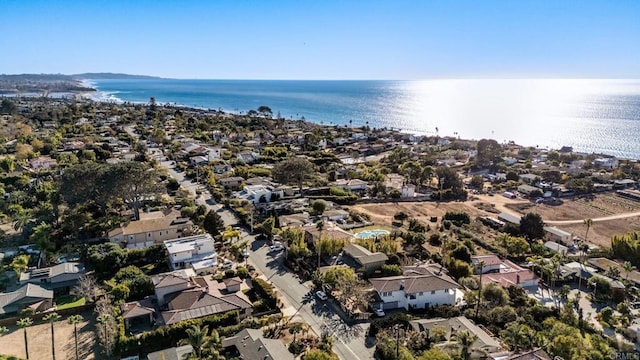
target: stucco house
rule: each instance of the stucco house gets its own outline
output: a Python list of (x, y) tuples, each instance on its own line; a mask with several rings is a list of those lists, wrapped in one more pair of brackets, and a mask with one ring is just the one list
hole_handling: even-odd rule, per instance
[(53, 294), (53, 290), (48, 290), (38, 284), (27, 283), (15, 291), (6, 293), (0, 293), (0, 316), (10, 314), (14, 314), (19, 312), (26, 307), (30, 307), (37, 312), (46, 310), (52, 307)]
[(372, 253), (368, 249), (356, 244), (349, 244), (342, 249), (345, 256), (345, 264), (353, 267), (358, 272), (370, 273), (381, 268), (385, 264), (388, 259), (386, 254), (379, 252)]
[(369, 279), (375, 290), (380, 300), (374, 306), (386, 310), (402, 308), (406, 310), (413, 309), (420, 309), (432, 306), (441, 305), (456, 305), (462, 303), (464, 295), (460, 289), (461, 287), (458, 283), (446, 274), (444, 269), (439, 266), (429, 264), (420, 266), (407, 266), (403, 268), (403, 275), (388, 277)]
[(263, 336), (263, 331), (259, 329), (245, 329), (234, 336), (223, 339), (222, 345), (227, 351), (231, 353), (233, 358), (246, 359), (256, 359), (293, 360), (295, 357), (284, 345), (282, 341), (278, 339), (268, 339)]
[[(531, 270), (522, 267), (508, 260), (501, 259), (496, 255), (484, 255), (472, 256), (471, 259), (475, 274), (483, 274), (482, 279), (482, 284), (485, 285), (493, 282), (498, 284), (505, 288), (512, 286), (516, 286), (528, 289), (536, 289), (538, 285), (539, 279)], [(485, 263), (481, 268), (480, 262)]]
[(192, 229), (193, 223), (188, 219), (179, 217), (181, 212), (174, 210), (168, 211), (158, 211), (150, 213), (143, 213), (140, 220), (124, 223), (109, 232), (108, 237), (111, 242), (115, 242), (121, 244), (130, 249), (137, 248), (144, 248), (168, 240), (180, 237), (184, 231)]
[(210, 269), (217, 267), (217, 255), (214, 244), (214, 239), (208, 234), (204, 234), (164, 241), (164, 244), (169, 254), (169, 264), (173, 270), (192, 268), (196, 273), (205, 272)]

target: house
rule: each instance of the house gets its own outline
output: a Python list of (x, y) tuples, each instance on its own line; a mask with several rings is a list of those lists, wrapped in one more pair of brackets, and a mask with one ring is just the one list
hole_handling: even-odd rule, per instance
[(147, 360), (184, 360), (188, 359), (193, 352), (193, 347), (190, 345), (182, 345), (184, 346), (174, 347), (158, 351), (147, 354)]
[(180, 237), (184, 231), (190, 231), (193, 225), (190, 219), (180, 217), (180, 212), (176, 210), (170, 210), (166, 211), (158, 211), (150, 213), (142, 213), (140, 220), (128, 222), (108, 232), (108, 237), (110, 241), (122, 244), (130, 249), (137, 248), (144, 248), (168, 240)]
[(471, 355), (472, 359), (484, 358), (486, 354), (496, 352), (502, 350), (500, 343), (495, 339), (484, 329), (476, 325), (469, 319), (464, 316), (459, 316), (452, 318), (443, 318), (423, 319), (410, 321), (410, 324), (414, 331), (422, 332), (426, 331), (433, 335), (433, 329), (440, 328), (446, 332), (445, 338), (435, 342), (433, 346), (446, 348), (457, 347), (456, 338), (456, 333), (466, 331), (477, 336), (477, 338), (470, 347)]
[(154, 286), (154, 292), (158, 306), (163, 306), (165, 303), (165, 297), (169, 294), (193, 288), (197, 285), (190, 280), (197, 275), (192, 269), (183, 269), (151, 276)]
[(369, 281), (373, 286), (380, 300), (375, 306), (384, 310), (403, 308), (408, 311), (411, 307), (419, 309), (439, 305), (455, 305), (459, 304), (463, 301), (464, 295), (460, 289), (460, 285), (447, 275), (445, 274), (445, 270), (439, 266), (427, 265), (421, 266), (407, 266), (403, 268), (403, 275), (388, 277), (370, 279)]
[(260, 155), (258, 153), (251, 151), (241, 151), (237, 156), (238, 161), (245, 164), (251, 164), (255, 162), (260, 159)]
[(57, 160), (50, 158), (52, 157), (46, 156), (40, 156), (38, 157), (30, 160), (29, 163), (30, 168), (34, 170), (43, 169), (48, 169), (52, 167), (57, 165)]
[(386, 254), (379, 252), (372, 253), (368, 249), (356, 244), (350, 244), (342, 248), (345, 256), (345, 264), (346, 264), (352, 267), (358, 272), (370, 273), (381, 268), (385, 264), (388, 259)]
[(518, 186), (518, 192), (519, 192), (528, 196), (530, 196), (537, 193), (542, 194), (542, 193), (541, 189), (537, 188), (537, 187), (525, 184)]
[[(572, 243), (573, 235), (570, 233), (552, 226), (547, 226), (549, 227), (544, 227), (544, 230), (549, 239), (553, 241), (568, 244)], [(566, 252), (566, 247), (565, 250)]]
[[(604, 272), (608, 271), (612, 267), (616, 268), (621, 272), (619, 273), (627, 279), (627, 274), (621, 264), (612, 260), (605, 258), (591, 258), (587, 260), (590, 264), (594, 266), (601, 271)], [(632, 282), (637, 286), (640, 286), (640, 273), (636, 270), (632, 270), (628, 275), (628, 280)]]
[(406, 184), (401, 187), (401, 196), (402, 198), (406, 198), (415, 197), (415, 185), (411, 184)]
[(81, 141), (77, 140), (71, 140), (73, 141), (69, 141), (64, 144), (64, 150), (66, 151), (70, 151), (81, 150), (85, 148), (85, 143)]
[(245, 185), (243, 190), (234, 194), (234, 197), (244, 200), (246, 200), (254, 204), (271, 202), (274, 195), (280, 198), (283, 196), (283, 191), (275, 189), (273, 186), (257, 185)]
[(565, 246), (560, 244), (553, 241), (548, 241), (544, 243), (544, 246), (550, 250), (551, 250), (560, 254), (562, 254), (566, 255), (568, 252), (568, 248)]
[(151, 327), (154, 323), (155, 306), (150, 298), (147, 298), (140, 301), (135, 301), (123, 304), (121, 307), (122, 315), (126, 331), (138, 326)]
[(405, 177), (399, 174), (396, 173), (386, 174), (383, 183), (384, 185), (388, 192), (389, 191), (393, 189), (401, 190), (404, 185), (405, 185), (406, 181)]
[(212, 166), (213, 170), (213, 172), (217, 175), (221, 175), (233, 171), (233, 168), (228, 164), (217, 164)]
[(504, 212), (503, 212), (498, 215), (498, 220), (515, 225), (520, 225), (520, 223), (521, 217)]
[(208, 234), (204, 234), (164, 241), (164, 244), (169, 254), (169, 262), (173, 270), (191, 268), (197, 273), (204, 272), (213, 268), (217, 267), (217, 254), (214, 245), (214, 239)]
[(330, 221), (334, 221), (345, 220), (349, 217), (349, 212), (341, 209), (333, 209), (325, 211), (324, 211), (322, 215), (323, 217)]
[(614, 180), (613, 183), (613, 188), (617, 190), (621, 189), (625, 189), (632, 188), (636, 185), (636, 181), (632, 179), (622, 179), (620, 180)]
[(85, 268), (83, 264), (75, 262), (66, 262), (46, 268), (36, 269), (32, 269), (21, 273), (19, 280), (20, 284), (26, 284), (28, 283), (37, 284), (48, 290), (54, 290), (56, 294), (66, 294), (77, 284), (78, 280), (85, 272)]
[(0, 316), (5, 315), (18, 313), (23, 309), (29, 307), (33, 309), (37, 312), (40, 312), (51, 308), (53, 304), (53, 291), (36, 284), (27, 283), (15, 291), (6, 293), (0, 293)]
[(225, 188), (235, 189), (240, 187), (240, 186), (244, 181), (245, 179), (241, 177), (229, 177), (225, 178), (222, 178), (217, 181), (218, 183), (219, 184)]
[(601, 169), (612, 170), (618, 168), (619, 162), (617, 158), (613, 157), (607, 157), (605, 158), (597, 158), (593, 161), (593, 165), (598, 168)]
[(269, 359), (279, 360), (292, 360), (296, 357), (290, 353), (281, 340), (277, 339), (268, 339), (263, 336), (263, 331), (259, 329), (245, 329), (232, 337), (223, 339), (222, 344), (223, 347), (229, 355), (229, 358), (271, 360)]
[(278, 217), (279, 223), (281, 228), (290, 227), (299, 228), (311, 223), (310, 215), (307, 213), (297, 213), (299, 214), (286, 215), (282, 215)]
[(165, 297), (165, 303), (163, 307), (167, 309), (161, 312), (160, 320), (163, 324), (168, 325), (181, 321), (191, 319), (212, 315), (226, 313), (232, 311), (238, 311), (241, 318), (244, 318), (250, 315), (252, 311), (252, 305), (250, 299), (240, 290), (242, 282), (239, 277), (227, 282), (219, 282), (209, 277), (196, 277), (189, 280), (196, 286), (192, 288), (168, 294)]
[(345, 190), (354, 191), (354, 192), (366, 190), (368, 183), (365, 181), (358, 179), (353, 179), (349, 180), (345, 179), (339, 179), (329, 185), (335, 187), (341, 188)]
[(527, 351), (521, 352), (503, 352), (493, 353), (489, 354), (486, 358), (488, 360), (552, 360), (552, 357), (548, 355), (545, 351), (539, 348), (535, 348)]
[(305, 241), (311, 244), (320, 239), (320, 237), (332, 239), (337, 240), (344, 240), (349, 243), (353, 236), (354, 235), (336, 226), (332, 223), (327, 223), (327, 226), (320, 232), (314, 224), (309, 225), (304, 227), (305, 235)]
[(521, 174), (520, 176), (519, 174), (519, 179), (523, 181), (524, 183), (529, 184), (535, 184), (538, 180), (539, 182), (540, 178), (538, 175), (532, 174)]
[[(529, 289), (533, 289), (537, 288), (539, 280), (537, 276), (530, 270), (522, 267), (508, 260), (501, 259), (496, 255), (492, 254), (490, 255), (484, 255), (472, 256), (471, 259), (475, 274), (483, 274), (481, 278), (483, 286), (490, 283), (496, 283), (505, 288), (512, 286), (516, 286)], [(479, 266), (482, 261), (484, 266)]]

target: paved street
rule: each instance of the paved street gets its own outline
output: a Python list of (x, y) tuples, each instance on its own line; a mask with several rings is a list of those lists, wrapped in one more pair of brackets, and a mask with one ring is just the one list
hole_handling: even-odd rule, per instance
[(369, 348), (365, 347), (365, 338), (368, 328), (367, 324), (348, 326), (337, 314), (333, 304), (329, 301), (324, 302), (316, 298), (313, 290), (301, 283), (297, 277), (285, 268), (282, 262), (284, 254), (280, 253), (273, 256), (268, 253), (268, 246), (262, 241), (253, 241), (249, 262), (272, 283), (279, 289), (283, 296), (287, 306), (283, 311), (288, 316), (299, 316), (302, 320), (310, 325), (315, 332), (319, 335), (326, 331), (334, 337), (334, 350), (341, 359), (369, 359), (373, 358), (374, 347)]
[[(365, 360), (373, 358), (375, 347), (365, 347), (365, 340), (369, 324), (349, 326), (338, 316), (334, 304), (330, 301), (323, 302), (316, 298), (312, 289), (300, 283), (298, 278), (288, 271), (282, 263), (283, 252), (273, 256), (268, 253), (268, 247), (264, 241), (258, 241), (252, 236), (242, 236), (252, 242), (250, 252), (249, 262), (269, 281), (274, 284), (283, 299), (286, 306), (283, 310), (284, 314), (291, 317), (298, 317), (310, 325), (314, 332), (319, 335), (326, 331), (335, 339), (333, 349), (341, 359)], [(204, 187), (186, 179), (184, 173), (175, 171), (171, 161), (166, 158), (159, 149), (148, 149), (149, 155), (158, 161), (161, 166), (166, 169), (168, 174), (179, 182), (182, 188), (188, 190), (196, 199), (196, 203), (204, 205), (209, 209), (216, 211), (220, 214), (226, 226), (237, 225), (237, 220), (232, 212), (215, 203), (210, 194)], [(126, 131), (133, 137), (138, 138), (131, 127), (127, 127)], [(196, 191), (199, 187), (202, 196), (197, 196)]]

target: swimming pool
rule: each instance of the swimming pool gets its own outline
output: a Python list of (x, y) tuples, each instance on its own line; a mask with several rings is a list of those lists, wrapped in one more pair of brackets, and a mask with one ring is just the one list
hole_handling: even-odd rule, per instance
[(355, 237), (360, 239), (369, 238), (388, 235), (390, 234), (390, 232), (386, 230), (378, 229), (374, 229), (372, 230), (366, 230), (355, 234)]

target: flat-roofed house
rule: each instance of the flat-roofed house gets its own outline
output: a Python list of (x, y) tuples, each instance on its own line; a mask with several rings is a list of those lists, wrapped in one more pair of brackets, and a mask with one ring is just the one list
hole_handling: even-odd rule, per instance
[(164, 241), (164, 244), (169, 254), (169, 261), (172, 269), (176, 270), (180, 269), (191, 268), (197, 273), (205, 272), (213, 268), (217, 267), (217, 255), (214, 240), (209, 234), (204, 234)]
[(549, 227), (544, 227), (544, 230), (550, 240), (567, 244), (572, 243), (573, 238), (572, 234), (563, 230), (556, 228), (557, 227), (547, 226)]

